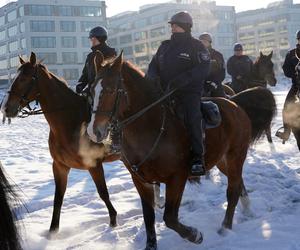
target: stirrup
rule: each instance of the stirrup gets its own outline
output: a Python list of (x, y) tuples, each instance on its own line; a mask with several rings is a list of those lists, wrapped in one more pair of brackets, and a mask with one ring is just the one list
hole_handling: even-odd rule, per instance
[(277, 137), (281, 139), (283, 144), (285, 144), (285, 142), (289, 139), (290, 135), (290, 133), (285, 131), (281, 132), (283, 131), (279, 131), (285, 128), (284, 127), (280, 127), (277, 131), (275, 135)]

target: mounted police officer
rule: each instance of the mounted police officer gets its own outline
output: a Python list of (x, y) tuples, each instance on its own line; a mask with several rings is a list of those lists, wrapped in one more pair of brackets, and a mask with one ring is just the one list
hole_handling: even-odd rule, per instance
[(81, 76), (76, 87), (76, 92), (78, 93), (82, 93), (84, 89), (88, 86), (87, 91), (90, 86), (90, 84), (94, 82), (96, 75), (94, 64), (94, 59), (96, 52), (96, 51), (100, 51), (104, 56), (105, 60), (106, 59), (116, 56), (116, 51), (115, 49), (108, 46), (106, 42), (108, 35), (107, 30), (103, 27), (99, 26), (92, 29), (89, 34), (90, 44), (91, 42), (91, 48), (92, 52), (88, 54)]
[(225, 63), (223, 55), (218, 51), (212, 48), (212, 42), (213, 42), (211, 34), (204, 32), (199, 37), (199, 39), (208, 50), (210, 54), (211, 59), (211, 63), (210, 72), (207, 78), (206, 79), (204, 89), (204, 96), (222, 97), (226, 97), (222, 83), (225, 78), (226, 72), (225, 67)]
[(208, 51), (199, 40), (192, 37), (191, 33), (191, 29), (193, 25), (193, 20), (189, 13), (185, 12), (179, 12), (173, 16), (169, 22), (171, 24), (172, 32), (171, 39), (163, 42), (151, 62), (147, 73), (147, 77), (154, 79), (159, 77), (164, 90), (179, 88), (176, 93), (176, 97), (184, 112), (184, 121), (190, 136), (192, 147), (191, 176), (197, 176), (205, 174), (204, 153), (204, 144), (203, 146), (204, 133), (201, 109), (201, 97), (203, 90), (203, 84), (209, 71), (210, 63), (210, 57)]
[[(295, 102), (300, 89), (300, 30), (296, 32), (296, 38), (298, 42), (295, 49), (290, 50), (287, 54), (283, 65), (282, 68), (284, 72), (285, 76), (292, 79), (292, 85), (287, 95), (284, 105), (283, 114), (283, 118), (286, 114), (286, 110), (289, 103), (291, 103)], [(276, 136), (282, 139), (283, 141), (284, 142), (288, 140), (291, 132), (291, 129), (288, 124), (284, 121), (284, 131), (282, 132), (277, 131)]]
[(251, 75), (253, 66), (253, 62), (252, 61), (248, 56), (243, 54), (243, 47), (240, 43), (236, 43), (234, 46), (234, 56), (230, 57), (227, 63), (227, 69), (228, 73), (232, 76), (232, 82), (231, 86), (236, 93), (238, 93), (248, 88), (248, 83), (251, 79)]

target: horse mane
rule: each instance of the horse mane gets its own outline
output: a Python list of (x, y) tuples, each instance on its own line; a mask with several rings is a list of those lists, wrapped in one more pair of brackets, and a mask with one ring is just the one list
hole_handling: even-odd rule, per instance
[(122, 67), (122, 71), (124, 78), (125, 81), (129, 81), (137, 86), (136, 91), (139, 91), (139, 93), (146, 93), (146, 97), (151, 100), (156, 99), (159, 97), (160, 90), (158, 86), (160, 82), (153, 80), (149, 79), (145, 77), (145, 73), (132, 63), (128, 61), (124, 61)]

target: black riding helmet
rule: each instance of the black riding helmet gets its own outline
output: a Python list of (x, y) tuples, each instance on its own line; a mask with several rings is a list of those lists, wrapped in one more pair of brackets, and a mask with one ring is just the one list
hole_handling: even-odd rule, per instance
[(190, 32), (193, 25), (193, 20), (191, 16), (187, 11), (182, 11), (184, 12), (179, 12), (172, 16), (170, 21), (168, 23), (172, 24), (176, 24), (182, 28), (187, 32)]
[(108, 36), (108, 32), (107, 32), (106, 28), (105, 28), (101, 26), (98, 26), (94, 28), (89, 32), (89, 38), (95, 37), (99, 40), (106, 41)]
[(299, 41), (300, 37), (300, 31), (299, 29), (296, 33), (296, 37)]

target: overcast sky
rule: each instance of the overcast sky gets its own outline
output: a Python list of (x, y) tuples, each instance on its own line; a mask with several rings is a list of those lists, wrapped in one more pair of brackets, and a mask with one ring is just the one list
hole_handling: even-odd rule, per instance
[[(138, 10), (139, 6), (147, 4), (155, 3), (168, 2), (167, 0), (106, 0), (107, 10), (108, 17), (109, 16), (114, 15), (124, 11), (133, 10)], [(260, 8), (265, 7), (270, 3), (275, 1), (273, 0), (216, 0), (217, 4), (220, 5), (232, 5), (236, 7), (236, 11), (240, 12), (246, 10)], [(0, 6), (2, 6), (7, 3), (11, 1), (9, 0), (0, 0)], [(294, 0), (294, 3), (300, 3), (300, 0)]]

